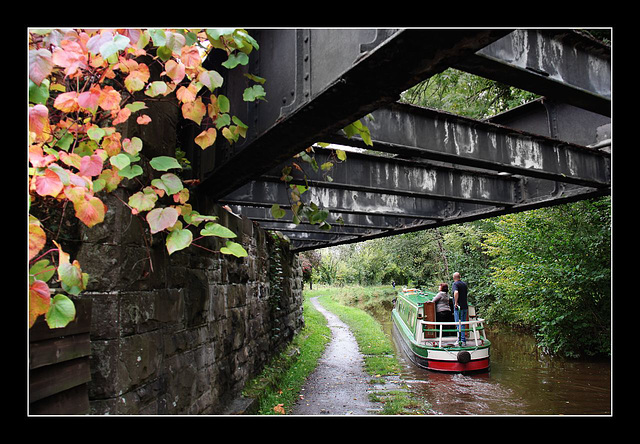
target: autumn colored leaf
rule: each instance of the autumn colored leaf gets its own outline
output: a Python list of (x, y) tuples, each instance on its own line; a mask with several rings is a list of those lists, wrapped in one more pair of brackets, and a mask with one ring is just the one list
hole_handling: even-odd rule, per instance
[(102, 89), (99, 97), (98, 104), (101, 108), (108, 111), (115, 110), (119, 110), (120, 107), (121, 97), (120, 93), (110, 86), (108, 85)]
[(170, 255), (176, 251), (178, 251), (188, 247), (191, 243), (193, 239), (193, 236), (191, 231), (187, 229), (177, 229), (172, 231), (171, 231), (167, 237), (166, 243), (166, 247), (169, 254)]
[(136, 71), (131, 71), (124, 81), (126, 89), (130, 92), (140, 91), (145, 87), (150, 77), (150, 73), (147, 65), (143, 64), (138, 64)]
[(165, 65), (165, 72), (168, 77), (175, 83), (180, 83), (185, 76), (185, 65), (181, 62), (177, 62), (174, 60), (169, 60)]
[(117, 116), (112, 122), (113, 125), (117, 125), (124, 122), (128, 119), (131, 114), (131, 110), (127, 108), (122, 108), (119, 112), (118, 110)]
[(141, 191), (136, 193), (129, 198), (128, 203), (136, 212), (149, 211), (153, 209), (158, 198), (157, 194), (149, 187), (147, 187)]
[(28, 240), (29, 244), (29, 260), (33, 259), (44, 247), (46, 243), (46, 235), (39, 222), (38, 219), (30, 215), (29, 220), (28, 230), (29, 236)]
[(136, 120), (136, 122), (140, 125), (145, 125), (149, 124), (152, 120), (148, 115), (140, 115)]
[(63, 189), (63, 184), (59, 176), (55, 172), (50, 169), (46, 169), (43, 175), (37, 176), (35, 180), (35, 185), (36, 191), (39, 195), (43, 196), (47, 196), (57, 197)]
[(200, 125), (202, 120), (206, 113), (206, 107), (199, 96), (195, 101), (191, 102), (184, 103), (182, 106), (182, 113), (184, 118), (189, 119)]
[(39, 104), (29, 108), (29, 131), (34, 133), (36, 137), (36, 142), (47, 142), (51, 137), (51, 130), (48, 117), (48, 110), (46, 106)]
[(78, 202), (74, 202), (74, 206), (76, 217), (82, 221), (86, 226), (91, 227), (99, 223), (103, 222), (107, 209), (106, 205), (98, 198), (94, 196), (87, 196)]
[(196, 99), (198, 88), (195, 83), (191, 83), (188, 87), (181, 86), (176, 92), (176, 96), (181, 102), (185, 103), (192, 102)]
[(29, 50), (29, 77), (38, 87), (42, 82), (45, 79), (50, 75), (53, 67), (52, 54), (46, 49), (43, 48), (35, 50)]
[(177, 221), (179, 214), (178, 210), (172, 207), (167, 207), (165, 208), (157, 208), (152, 210), (147, 214), (146, 219), (149, 224), (152, 234), (162, 231), (173, 226)]
[(122, 143), (122, 147), (124, 151), (133, 156), (137, 155), (142, 149), (143, 143), (141, 139), (137, 137), (132, 137), (131, 139), (125, 138)]
[(166, 83), (162, 81), (155, 81), (150, 83), (144, 93), (150, 97), (156, 97), (162, 95), (166, 95), (169, 91), (168, 87)]
[(87, 67), (87, 55), (81, 45), (77, 41), (62, 40), (60, 47), (55, 49), (52, 55), (52, 60), (54, 64), (65, 68), (64, 70), (65, 76), (70, 76), (76, 73), (79, 68), (86, 69)]
[(199, 145), (203, 150), (214, 144), (216, 139), (217, 133), (216, 129), (212, 127), (200, 133), (195, 139), (195, 143)]
[(77, 111), (79, 109), (78, 98), (78, 93), (74, 91), (59, 94), (54, 101), (53, 107), (65, 113), (69, 113)]
[(273, 409), (275, 413), (282, 414), (286, 414), (285, 410), (283, 407), (284, 404), (277, 404)]
[(41, 145), (34, 144), (29, 146), (29, 161), (33, 167), (39, 168), (43, 168), (56, 161), (56, 157), (52, 154), (45, 155), (42, 149)]
[(101, 95), (101, 90), (99, 85), (93, 85), (90, 90), (79, 94), (77, 99), (78, 105), (82, 108), (94, 113), (97, 111), (98, 105)]
[(94, 154), (94, 155), (82, 157), (81, 162), (81, 166), (78, 174), (82, 176), (88, 176), (90, 177), (97, 176), (101, 173), (103, 165), (103, 160), (98, 154)]
[(100, 174), (98, 180), (104, 181), (103, 187), (106, 191), (110, 192), (115, 190), (122, 180), (122, 178), (119, 174), (117, 170), (113, 169), (104, 169)]
[(195, 46), (185, 46), (181, 48), (181, 54), (180, 59), (184, 64), (188, 68), (197, 68), (201, 63), (201, 57), (197, 47)]
[(39, 316), (47, 313), (49, 309), (51, 300), (49, 287), (46, 283), (40, 280), (34, 280), (29, 287), (29, 328), (31, 328)]

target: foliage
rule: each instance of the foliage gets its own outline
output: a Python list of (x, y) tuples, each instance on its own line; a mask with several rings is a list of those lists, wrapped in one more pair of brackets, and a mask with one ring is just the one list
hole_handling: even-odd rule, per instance
[(481, 119), (494, 115), (523, 104), (536, 98), (535, 94), (525, 91), (488, 79), (457, 70), (453, 68), (449, 68), (441, 73), (433, 76), (408, 90), (402, 96), (402, 100), (416, 105), (445, 110), (457, 114), (477, 119)]
[[(32, 29), (29, 33), (29, 65), (28, 82), (29, 104), (28, 176), (30, 289), (29, 294), (29, 326), (43, 313), (50, 327), (62, 327), (74, 318), (73, 303), (62, 293), (51, 299), (48, 281), (56, 275), (65, 293), (76, 295), (87, 287), (88, 276), (77, 261), (72, 261), (59, 245), (41, 253), (54, 233), (33, 215), (32, 208), (71, 203), (77, 219), (89, 228), (103, 222), (108, 209), (103, 200), (105, 194), (113, 191), (123, 184), (137, 184), (138, 188), (123, 204), (148, 224), (151, 235), (164, 232), (167, 252), (171, 254), (188, 247), (204, 237), (236, 238), (235, 234), (213, 222), (217, 217), (198, 214), (188, 202), (190, 192), (178, 175), (182, 167), (176, 158), (164, 156), (148, 159), (144, 156), (143, 141), (138, 137), (123, 138), (120, 126), (134, 118), (137, 125), (148, 125), (152, 120), (147, 112), (149, 103), (174, 95), (184, 117), (200, 125), (202, 130), (194, 140), (203, 150), (213, 145), (219, 133), (232, 144), (246, 135), (247, 126), (236, 117), (229, 114), (230, 102), (223, 94), (214, 94), (223, 83), (223, 77), (216, 70), (203, 68), (202, 61), (214, 49), (226, 52), (227, 60), (221, 65), (227, 69), (247, 64), (249, 54), (260, 46), (244, 29), (214, 29), (198, 30), (176, 29), (90, 29)], [(256, 83), (245, 90), (244, 101), (264, 100), (263, 79), (249, 74), (248, 79)], [(248, 255), (241, 245), (227, 239), (219, 252), (240, 257)], [(156, 177), (148, 181), (144, 172), (147, 163)], [(58, 251), (57, 266), (44, 257)], [(197, 228), (203, 223), (207, 225), (197, 233)]]
[(486, 250), (492, 258), (491, 277), (501, 295), (491, 307), (491, 316), (503, 322), (527, 326), (536, 332), (540, 344), (551, 352), (571, 356), (606, 354), (610, 352), (610, 223), (610, 197), (599, 200), (579, 202), (562, 207), (554, 207), (500, 217), (496, 225), (496, 230), (488, 235), (484, 243)]

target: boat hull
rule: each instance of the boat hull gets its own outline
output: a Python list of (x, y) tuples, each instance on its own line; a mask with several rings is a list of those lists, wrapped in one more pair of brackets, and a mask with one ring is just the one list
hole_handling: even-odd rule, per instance
[(393, 326), (394, 332), (406, 356), (416, 365), (425, 369), (438, 372), (461, 373), (478, 373), (490, 371), (490, 345), (466, 347), (433, 347), (416, 343), (408, 336), (409, 331), (404, 326), (399, 318), (393, 313)]

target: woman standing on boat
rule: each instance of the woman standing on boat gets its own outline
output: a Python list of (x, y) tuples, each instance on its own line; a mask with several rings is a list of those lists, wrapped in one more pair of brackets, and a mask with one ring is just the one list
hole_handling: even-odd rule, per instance
[(439, 287), (439, 291), (437, 294), (432, 300), (436, 305), (435, 306), (436, 322), (448, 322), (453, 321), (449, 303), (448, 284), (446, 283), (441, 283)]

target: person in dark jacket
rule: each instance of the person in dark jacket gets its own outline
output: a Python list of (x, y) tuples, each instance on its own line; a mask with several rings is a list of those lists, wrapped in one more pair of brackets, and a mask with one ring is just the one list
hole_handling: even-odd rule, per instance
[[(452, 289), (454, 300), (454, 318), (455, 322), (464, 322), (467, 320), (468, 306), (467, 298), (468, 290), (467, 284), (461, 280), (461, 276), (459, 272), (455, 272), (453, 275), (454, 282), (452, 285)], [(464, 331), (465, 326), (459, 324), (459, 345), (466, 346), (465, 332)]]
[(447, 283), (441, 283), (439, 287), (439, 291), (436, 295), (432, 300), (436, 305), (435, 306), (436, 322), (449, 322), (453, 320), (452, 315), (449, 304), (448, 285)]

